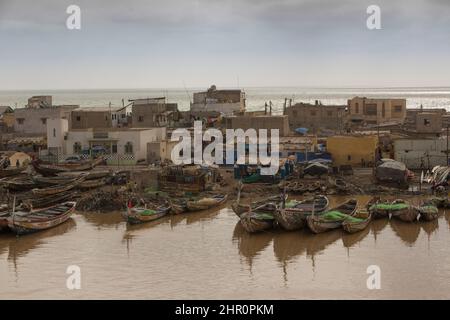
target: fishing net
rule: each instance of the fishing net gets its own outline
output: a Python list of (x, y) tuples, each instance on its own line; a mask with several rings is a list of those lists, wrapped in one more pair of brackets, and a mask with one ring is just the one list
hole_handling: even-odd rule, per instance
[(265, 213), (255, 213), (254, 216), (256, 219), (265, 220), (273, 220), (274, 218), (275, 217), (271, 214)]
[(349, 218), (350, 216), (346, 214), (342, 213), (338, 211), (329, 211), (320, 216), (323, 219), (332, 221), (337, 220), (341, 220)]
[(145, 210), (140, 212), (140, 215), (149, 216), (147, 215), (152, 215), (158, 213), (154, 210), (150, 209), (145, 209)]
[(392, 211), (396, 211), (408, 208), (409, 206), (408, 204), (402, 203), (391, 204), (385, 203), (381, 203), (379, 204), (375, 204), (370, 207), (370, 210), (376, 210), (376, 209)]

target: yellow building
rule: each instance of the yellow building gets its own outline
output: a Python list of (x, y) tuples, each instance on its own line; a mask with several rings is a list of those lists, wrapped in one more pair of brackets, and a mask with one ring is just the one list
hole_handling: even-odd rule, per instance
[(378, 137), (375, 135), (362, 135), (360, 136), (339, 136), (329, 137), (327, 140), (327, 150), (331, 155), (333, 160), (333, 164), (337, 166), (344, 165), (366, 165), (369, 163), (374, 163), (376, 149), (378, 145)]

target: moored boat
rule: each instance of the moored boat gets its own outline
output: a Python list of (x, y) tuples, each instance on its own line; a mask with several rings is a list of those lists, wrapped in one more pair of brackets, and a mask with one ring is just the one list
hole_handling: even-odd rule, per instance
[(37, 197), (33, 198), (29, 198), (22, 201), (23, 207), (29, 209), (30, 211), (34, 211), (39, 210), (43, 208), (47, 208), (58, 204), (64, 202), (68, 201), (74, 198), (78, 194), (71, 191), (66, 191), (66, 192), (55, 194), (57, 195), (51, 195), (42, 197), (42, 196)]
[(275, 220), (274, 215), (270, 212), (276, 209), (276, 205), (272, 203), (273, 204), (268, 204), (264, 205), (264, 208), (256, 208), (255, 211), (250, 211), (245, 213), (240, 216), (240, 221), (245, 230), (250, 233), (254, 233), (259, 232), (270, 229), (274, 227)]
[(85, 161), (78, 163), (54, 164), (48, 164), (44, 163), (40, 160), (35, 160), (31, 162), (36, 172), (40, 173), (44, 176), (53, 176), (59, 173), (79, 171), (87, 171), (92, 169), (96, 166), (105, 161), (101, 157), (91, 161)]
[(304, 227), (306, 223), (306, 217), (313, 213), (320, 213), (324, 211), (328, 207), (329, 201), (327, 197), (322, 195), (309, 198), (302, 201), (293, 201), (285, 203), (273, 213), (276, 220), (281, 227), (286, 230), (296, 230), (300, 229)]
[(405, 222), (412, 222), (417, 220), (419, 214), (419, 210), (415, 207), (413, 206), (409, 203), (403, 200), (396, 200), (391, 203), (390, 212), (392, 217), (399, 219)]
[(61, 224), (68, 220), (75, 209), (76, 202), (66, 202), (49, 208), (34, 212), (22, 211), (13, 212), (8, 219), (8, 227), (14, 232), (19, 235), (35, 232), (51, 228)]
[(386, 200), (381, 200), (379, 197), (375, 197), (369, 201), (367, 205), (367, 209), (370, 213), (373, 219), (389, 218), (390, 210), (390, 203)]
[(10, 177), (13, 176), (17, 175), (21, 173), (27, 169), (28, 165), (24, 165), (26, 166), (14, 167), (9, 167), (5, 169), (0, 169), (0, 178)]
[(227, 195), (218, 194), (220, 195), (216, 195), (209, 197), (204, 197), (200, 199), (196, 200), (190, 200), (186, 203), (188, 211), (197, 211), (206, 210), (220, 205), (227, 201)]
[(78, 186), (79, 189), (86, 190), (97, 188), (101, 187), (105, 185), (105, 179), (98, 179), (94, 180), (86, 180), (81, 182)]
[(421, 220), (428, 221), (432, 221), (438, 219), (439, 215), (439, 212), (437, 207), (431, 204), (425, 203), (417, 208), (419, 212), (420, 216), (419, 219)]
[(56, 185), (51, 187), (43, 188), (38, 188), (32, 189), (33, 194), (37, 195), (38, 196), (46, 196), (53, 195), (68, 191), (76, 187), (82, 182), (84, 181), (84, 177), (82, 176), (73, 182), (68, 184)]
[(343, 221), (342, 226), (345, 231), (349, 233), (355, 233), (363, 230), (367, 228), (367, 227), (371, 221), (372, 217), (371, 213), (367, 210), (365, 209), (361, 209), (356, 211), (356, 212), (353, 216), (349, 216), (348, 218)]
[(127, 210), (123, 215), (124, 219), (131, 224), (139, 224), (156, 220), (165, 216), (170, 210), (170, 206), (160, 206), (153, 209), (145, 207), (131, 207), (131, 205), (128, 205)]
[(355, 213), (357, 206), (357, 200), (351, 199), (344, 203), (330, 210), (317, 215), (313, 214), (307, 217), (307, 224), (310, 230), (314, 233), (320, 233), (341, 227), (342, 224), (345, 220), (347, 218)]

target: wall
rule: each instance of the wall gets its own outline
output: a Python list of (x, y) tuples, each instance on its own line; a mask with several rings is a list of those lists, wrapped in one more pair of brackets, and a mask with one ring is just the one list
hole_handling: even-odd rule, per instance
[(331, 106), (307, 104), (297, 104), (285, 109), (285, 113), (289, 118), (289, 124), (292, 129), (303, 127), (307, 128), (314, 132), (318, 131), (320, 129), (327, 129), (340, 130), (344, 129), (344, 119), (346, 106)]
[(378, 140), (377, 136), (336, 136), (327, 138), (327, 152), (331, 153), (334, 165), (348, 165), (346, 164), (357, 166), (361, 165), (363, 159), (366, 164), (370, 162), (374, 164), (375, 156), (375, 151), (378, 144)]
[[(147, 104), (140, 104), (132, 106), (132, 127), (137, 128), (150, 128), (158, 126), (163, 126), (167, 123), (167, 119), (165, 119), (165, 116), (161, 115), (166, 111), (166, 107), (165, 103), (151, 103)], [(157, 118), (160, 114), (159, 122)]]
[[(47, 133), (47, 127), (46, 123), (48, 118), (64, 118), (69, 119), (71, 111), (77, 107), (75, 106), (57, 106), (59, 107), (39, 108), (23, 108), (15, 109), (15, 115), (14, 132), (19, 133), (41, 135), (45, 136)], [(20, 123), (19, 119), (23, 119), (23, 123)]]
[(47, 146), (50, 152), (54, 154), (66, 154), (64, 139), (64, 135), (68, 132), (68, 119), (52, 118), (47, 120)]
[[(406, 117), (406, 99), (371, 99), (363, 97), (356, 97), (348, 100), (348, 109), (349, 113), (348, 118), (353, 121), (364, 121), (369, 124), (377, 124), (394, 121), (403, 122)], [(372, 105), (375, 110), (373, 114), (369, 113), (369, 109), (372, 109)], [(396, 110), (398, 106), (400, 110)]]
[(406, 166), (411, 169), (419, 169), (423, 168), (430, 169), (437, 165), (446, 165), (447, 159), (446, 153), (447, 147), (447, 138), (437, 138), (435, 139), (399, 139), (394, 141), (395, 160), (405, 163)]
[[(243, 129), (244, 131), (248, 129), (254, 129), (258, 131), (260, 129), (279, 129), (279, 135), (284, 136), (288, 135), (290, 131), (289, 128), (288, 117), (284, 115), (282, 116), (247, 116), (234, 116), (225, 118), (225, 127), (228, 129)], [(267, 133), (270, 135), (270, 132)]]
[(111, 128), (112, 126), (111, 115), (111, 111), (95, 111), (73, 110), (71, 116), (71, 129), (77, 129), (100, 128)]

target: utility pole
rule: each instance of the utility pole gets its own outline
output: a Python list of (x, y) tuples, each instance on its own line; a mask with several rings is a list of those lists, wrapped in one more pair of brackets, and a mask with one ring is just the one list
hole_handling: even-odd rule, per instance
[(446, 152), (447, 158), (447, 167), (449, 164), (449, 126), (447, 123), (447, 148)]

